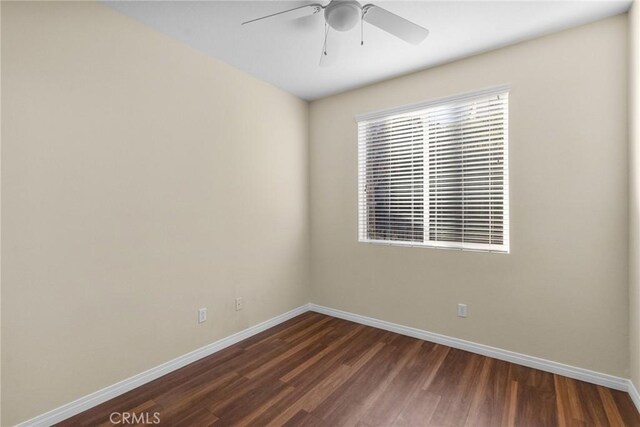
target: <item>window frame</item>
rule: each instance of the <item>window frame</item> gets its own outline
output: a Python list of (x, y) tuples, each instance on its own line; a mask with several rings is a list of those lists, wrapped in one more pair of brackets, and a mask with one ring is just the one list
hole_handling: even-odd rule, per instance
[[(360, 135), (357, 139), (357, 166), (358, 170), (357, 179), (357, 223), (358, 242), (368, 244), (407, 247), (412, 247), (507, 254), (510, 254), (510, 193), (509, 176), (510, 166), (509, 147), (510, 137), (509, 114), (511, 89), (510, 85), (502, 85), (489, 88), (412, 104), (355, 115), (356, 123), (359, 130), (359, 123), (363, 121), (378, 120), (415, 112), (439, 106), (444, 106), (480, 98), (507, 94), (507, 100), (504, 112), (503, 136), (504, 174), (503, 192), (502, 196), (504, 221), (503, 228), (503, 243), (499, 245), (486, 243), (456, 242), (427, 240), (427, 236), (430, 232), (429, 219), (430, 212), (429, 203), (429, 190), (428, 146), (426, 133), (423, 153), (424, 168), (423, 173), (423, 197), (424, 237), (422, 242), (397, 240), (382, 240), (363, 238), (361, 203), (363, 189), (361, 185), (361, 169), (363, 161), (361, 157)], [(428, 132), (427, 126), (424, 131)]]

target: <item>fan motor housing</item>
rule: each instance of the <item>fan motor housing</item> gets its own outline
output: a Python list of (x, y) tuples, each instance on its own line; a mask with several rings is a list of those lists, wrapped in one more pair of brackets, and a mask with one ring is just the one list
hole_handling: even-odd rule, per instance
[(333, 0), (330, 4), (326, 6), (324, 13), (326, 22), (333, 28), (338, 31), (347, 31), (353, 28), (361, 19), (362, 11), (360, 4), (354, 0)]

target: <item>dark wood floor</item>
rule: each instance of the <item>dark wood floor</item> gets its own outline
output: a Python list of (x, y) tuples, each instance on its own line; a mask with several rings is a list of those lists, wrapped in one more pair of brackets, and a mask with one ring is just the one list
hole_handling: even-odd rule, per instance
[(640, 426), (640, 416), (626, 393), (567, 378), (311, 312), (308, 312), (269, 330), (174, 372), (65, 421), (61, 425), (85, 426), (110, 425), (109, 417), (112, 412), (148, 413), (150, 422), (157, 411), (162, 425), (181, 426), (233, 425), (278, 426), (500, 426)]

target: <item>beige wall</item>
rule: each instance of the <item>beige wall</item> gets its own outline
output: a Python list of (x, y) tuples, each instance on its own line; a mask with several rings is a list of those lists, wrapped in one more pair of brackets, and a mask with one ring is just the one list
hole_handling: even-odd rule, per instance
[[(10, 425), (37, 415), (308, 302), (308, 187), (307, 168), (308, 104), (152, 30), (101, 5), (86, 3), (3, 3), (2, 18), (2, 352), (2, 425)], [(198, 326), (196, 310), (208, 306), (209, 321)], [(245, 310), (234, 312), (234, 297), (244, 297)]]
[(629, 296), (630, 372), (631, 379), (637, 389), (640, 389), (640, 79), (640, 5), (635, 1), (628, 15), (629, 23), (629, 173), (630, 177), (629, 196)]
[[(626, 15), (612, 18), (311, 103), (310, 124), (312, 302), (319, 304), (627, 378), (628, 374), (627, 197), (627, 78)], [(510, 173), (511, 251), (508, 255), (361, 244), (357, 242), (357, 161), (356, 114), (480, 89), (501, 84), (510, 84)], [(456, 318), (456, 303), (469, 304), (469, 318)]]

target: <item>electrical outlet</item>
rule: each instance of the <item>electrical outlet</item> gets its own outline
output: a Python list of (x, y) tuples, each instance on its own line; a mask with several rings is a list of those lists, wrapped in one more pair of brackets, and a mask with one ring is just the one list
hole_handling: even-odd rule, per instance
[(239, 297), (235, 299), (235, 310), (238, 311), (242, 310), (243, 308), (243, 301), (241, 297)]
[(465, 304), (458, 304), (458, 309), (457, 313), (458, 317), (466, 318), (468, 316), (468, 312), (467, 305)]
[(207, 319), (207, 308), (200, 308), (198, 311), (198, 323), (202, 323), (206, 321)]

